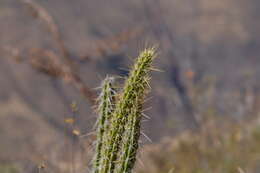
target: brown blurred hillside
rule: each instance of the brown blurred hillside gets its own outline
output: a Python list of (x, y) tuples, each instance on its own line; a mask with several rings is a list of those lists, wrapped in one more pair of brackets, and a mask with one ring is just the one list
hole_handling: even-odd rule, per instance
[[(107, 74), (122, 76), (126, 76), (128, 68), (139, 51), (147, 45), (154, 44), (159, 45), (159, 57), (154, 66), (163, 72), (153, 72), (151, 98), (147, 103), (147, 107), (152, 107), (146, 112), (152, 119), (144, 123), (144, 132), (155, 142), (159, 141), (166, 136), (174, 136), (186, 129), (190, 129), (194, 122), (194, 116), (201, 127), (205, 119), (215, 116), (226, 117), (235, 122), (241, 122), (254, 119), (259, 115), (260, 87), (259, 83), (260, 69), (260, 37), (259, 33), (260, 25), (260, 2), (256, 0), (220, 0), (216, 1), (200, 0), (133, 0), (129, 1), (111, 0), (76, 0), (34, 0), (40, 5), (52, 16), (60, 30), (62, 39), (72, 58), (84, 83), (96, 93), (95, 89)], [(96, 116), (89, 101), (84, 98), (76, 88), (60, 79), (41, 73), (27, 63), (34, 50), (49, 50), (59, 56), (63, 56), (44, 22), (32, 16), (32, 11), (20, 0), (0, 0), (0, 54), (0, 162), (8, 165), (11, 162), (18, 162), (20, 167), (31, 172), (38, 171), (34, 166), (47, 159), (54, 165), (56, 160), (64, 160), (64, 165), (59, 161), (59, 170), (66, 169), (66, 154), (59, 154), (72, 145), (79, 145), (70, 134), (72, 128), (64, 123), (65, 119), (73, 115), (69, 105), (74, 101), (78, 102), (79, 110), (76, 115), (76, 127), (83, 135), (92, 132)], [(75, 153), (79, 153), (89, 147), (90, 137), (80, 139), (80, 145)], [(118, 35), (124, 38), (114, 44)], [(75, 154), (79, 157), (85, 157), (80, 154)]]

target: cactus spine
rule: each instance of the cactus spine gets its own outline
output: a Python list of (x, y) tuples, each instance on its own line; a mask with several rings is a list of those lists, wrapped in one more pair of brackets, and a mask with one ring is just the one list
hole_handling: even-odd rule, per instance
[[(125, 83), (122, 93), (119, 96), (111, 115), (111, 119), (109, 121), (109, 125), (106, 133), (103, 133), (102, 142), (98, 141), (97, 143), (102, 143), (100, 148), (97, 147), (97, 153), (101, 151), (100, 157), (96, 166), (97, 173), (130, 173), (134, 165), (137, 151), (138, 147), (138, 141), (140, 134), (140, 124), (142, 116), (142, 106), (144, 101), (144, 97), (148, 89), (149, 73), (151, 69), (151, 64), (155, 56), (155, 51), (152, 47), (151, 49), (147, 49), (140, 53), (132, 70), (131, 71), (129, 76)], [(99, 126), (105, 126), (100, 123)], [(97, 140), (100, 140), (99, 136)], [(99, 127), (99, 129), (103, 127)]]
[(114, 107), (115, 91), (113, 85), (114, 78), (112, 77), (106, 77), (101, 86), (101, 92), (98, 98), (99, 105), (98, 106), (98, 110), (99, 118), (97, 122), (97, 134), (96, 147), (96, 151), (93, 163), (93, 173), (98, 173), (101, 166), (100, 163), (103, 153), (102, 153), (104, 150), (102, 144), (103, 146), (104, 138), (108, 135), (104, 135), (107, 133), (109, 126), (109, 120), (113, 111)]

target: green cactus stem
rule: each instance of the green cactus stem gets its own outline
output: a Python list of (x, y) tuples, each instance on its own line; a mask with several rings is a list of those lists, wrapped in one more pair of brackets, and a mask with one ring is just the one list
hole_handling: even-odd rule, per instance
[(107, 133), (109, 128), (109, 120), (111, 119), (111, 115), (114, 109), (115, 93), (115, 91), (113, 85), (114, 78), (112, 77), (106, 77), (101, 86), (101, 92), (98, 98), (98, 110), (99, 118), (97, 121), (97, 134), (96, 147), (96, 151), (95, 156), (93, 162), (93, 173), (98, 173), (101, 166), (100, 163), (102, 155), (103, 149), (101, 148), (105, 148), (101, 145), (103, 145), (104, 139), (106, 137), (105, 133)]
[[(136, 152), (138, 148), (138, 139), (140, 135), (140, 122), (142, 105), (144, 101), (144, 96), (147, 90), (148, 86), (148, 81), (149, 73), (151, 69), (151, 64), (155, 56), (155, 49), (151, 48), (152, 49), (147, 49), (141, 52), (127, 80), (123, 89), (123, 93), (119, 96), (119, 100), (116, 104), (112, 117), (107, 138), (104, 142), (105, 151), (101, 157), (103, 157), (101, 164), (102, 166), (99, 173), (112, 173), (116, 171), (116, 173), (120, 173), (123, 171), (130, 172), (133, 167), (135, 161), (134, 157), (136, 156)], [(122, 155), (121, 156), (122, 151), (128, 151)], [(117, 166), (119, 169), (114, 170)], [(124, 139), (128, 139), (125, 142)]]

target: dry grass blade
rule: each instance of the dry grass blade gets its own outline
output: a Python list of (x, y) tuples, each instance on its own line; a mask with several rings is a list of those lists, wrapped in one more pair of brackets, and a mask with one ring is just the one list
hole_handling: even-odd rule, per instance
[(46, 10), (41, 6), (37, 3), (33, 1), (29, 0), (20, 0), (26, 5), (27, 5), (35, 17), (43, 21), (45, 24), (48, 30), (52, 35), (52, 37), (53, 37), (57, 47), (67, 63), (72, 64), (72, 62), (70, 59), (70, 54), (64, 43), (63, 39), (62, 41), (62, 36), (59, 28), (52, 16), (49, 14), (47, 10)]
[[(33, 49), (31, 52), (31, 62), (30, 62), (32, 66), (40, 71), (55, 77), (60, 77), (64, 80), (72, 84), (89, 100), (92, 105), (96, 104), (95, 103), (96, 94), (92, 90), (86, 86), (80, 76), (78, 75), (76, 66), (74, 62), (70, 58), (70, 54), (63, 41), (59, 28), (55, 22), (52, 16), (41, 6), (37, 3), (30, 0), (21, 0), (24, 4), (28, 6), (36, 17), (41, 20), (45, 23), (49, 31), (52, 35), (62, 56), (57, 56), (54, 52), (38, 49)], [(46, 59), (39, 59), (43, 55)]]
[(237, 171), (238, 169), (238, 173), (246, 173), (242, 168), (238, 167)]

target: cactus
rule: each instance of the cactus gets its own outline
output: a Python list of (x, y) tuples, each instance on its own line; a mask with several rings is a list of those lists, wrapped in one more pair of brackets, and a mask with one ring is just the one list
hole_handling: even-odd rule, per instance
[[(138, 147), (138, 141), (140, 134), (140, 124), (142, 116), (142, 106), (144, 101), (144, 97), (148, 90), (149, 83), (149, 72), (151, 69), (151, 64), (155, 56), (155, 48), (151, 48), (145, 50), (141, 52), (137, 59), (135, 64), (132, 69), (128, 78), (125, 83), (122, 93), (118, 95), (118, 99), (109, 115), (105, 114), (107, 112), (100, 111), (101, 117), (105, 117), (108, 122), (104, 124), (102, 120), (99, 124), (98, 131), (97, 145), (96, 151), (97, 155), (95, 160), (94, 169), (94, 173), (130, 173), (134, 166), (135, 162), (136, 155)], [(100, 129), (103, 129), (106, 128), (106, 132), (101, 135), (100, 133)], [(102, 97), (100, 106), (104, 101)], [(107, 127), (106, 124), (110, 124)], [(110, 117), (108, 120), (108, 116)]]
[(103, 142), (105, 137), (106, 137), (105, 132), (106, 134), (109, 128), (109, 120), (113, 111), (114, 108), (115, 92), (113, 85), (114, 78), (112, 77), (106, 77), (101, 86), (101, 92), (98, 98), (99, 105), (98, 106), (98, 114), (100, 115), (98, 120), (97, 121), (96, 126), (97, 124), (97, 134), (96, 147), (96, 151), (93, 163), (93, 173), (98, 173), (99, 171), (100, 166), (100, 162), (103, 150), (102, 149)]

